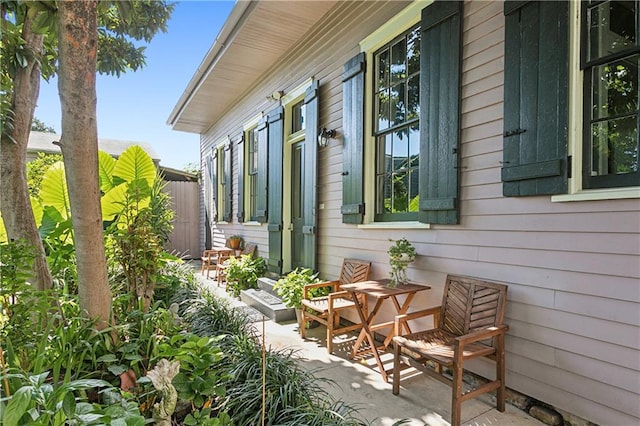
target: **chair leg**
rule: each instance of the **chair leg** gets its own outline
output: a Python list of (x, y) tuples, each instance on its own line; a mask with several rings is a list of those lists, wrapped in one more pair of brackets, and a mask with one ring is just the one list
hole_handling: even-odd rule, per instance
[(461, 422), (461, 407), (462, 385), (463, 368), (462, 367), (462, 361), (460, 358), (459, 362), (454, 362), (453, 368), (452, 395), (451, 422), (451, 426), (460, 426)]
[(498, 411), (503, 412), (505, 411), (505, 358), (504, 337), (503, 334), (495, 337), (496, 341), (496, 380), (499, 380), (500, 385), (497, 390), (497, 398), (496, 405)]
[(333, 337), (335, 321), (335, 316), (332, 312), (327, 315), (327, 350), (330, 355), (333, 351)]
[(302, 325), (300, 325), (300, 334), (303, 339), (306, 338), (306, 322), (307, 322), (305, 313), (307, 308), (303, 307), (301, 309), (300, 307), (301, 321)]
[(398, 395), (400, 390), (399, 381), (400, 383), (400, 345), (394, 342), (394, 358), (393, 375), (393, 379), (392, 392), (394, 395)]

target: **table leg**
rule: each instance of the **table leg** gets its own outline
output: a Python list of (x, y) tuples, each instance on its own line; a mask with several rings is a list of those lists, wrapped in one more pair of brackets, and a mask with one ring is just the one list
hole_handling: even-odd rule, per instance
[(378, 298), (374, 309), (367, 315), (362, 308), (359, 302), (356, 302), (357, 307), (363, 326), (357, 340), (356, 341), (352, 353), (352, 357), (355, 358), (361, 345), (364, 341), (366, 339), (370, 346), (371, 350), (384, 381), (388, 382), (388, 376), (380, 357), (373, 333), (370, 328), (384, 300), (383, 298)]

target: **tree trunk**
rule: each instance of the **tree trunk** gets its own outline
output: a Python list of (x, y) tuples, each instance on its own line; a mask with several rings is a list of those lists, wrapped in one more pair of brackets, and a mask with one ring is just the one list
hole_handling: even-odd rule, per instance
[(43, 35), (34, 33), (31, 28), (32, 20), (27, 16), (24, 23), (22, 36), (25, 41), (27, 49), (33, 52), (33, 58), (29, 58), (27, 67), (17, 69), (14, 81), (12, 104), (13, 116), (13, 129), (9, 128), (3, 132), (0, 144), (0, 209), (9, 240), (24, 239), (35, 248), (32, 285), (39, 290), (52, 288), (52, 278), (46, 261), (46, 257), (42, 241), (39, 235), (30, 201), (26, 176), (26, 158), (29, 135), (39, 93), (41, 73), (39, 58), (43, 49)]
[(76, 249), (79, 299), (81, 309), (92, 319), (98, 319), (100, 327), (106, 326), (111, 319), (111, 293), (108, 282), (100, 201), (98, 169), (98, 145), (96, 115), (96, 65), (98, 36), (97, 29), (97, 1), (67, 1), (58, 2), (59, 56), (59, 90), (61, 101), (62, 123), (62, 136), (60, 144), (64, 160)]

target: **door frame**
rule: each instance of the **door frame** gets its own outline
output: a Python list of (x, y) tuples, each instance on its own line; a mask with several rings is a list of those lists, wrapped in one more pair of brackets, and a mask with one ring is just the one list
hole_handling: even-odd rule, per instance
[(292, 267), (292, 222), (291, 212), (292, 180), (292, 148), (295, 143), (305, 141), (306, 133), (306, 125), (298, 132), (292, 133), (292, 109), (294, 105), (304, 100), (306, 91), (313, 83), (312, 77), (282, 97), (281, 103), (284, 108), (284, 133), (283, 156), (283, 206), (282, 210), (283, 214), (282, 251), (282, 272), (290, 271)]

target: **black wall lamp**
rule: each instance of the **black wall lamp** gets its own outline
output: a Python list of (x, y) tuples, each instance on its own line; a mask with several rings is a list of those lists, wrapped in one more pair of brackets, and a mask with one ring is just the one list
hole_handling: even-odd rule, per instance
[(319, 147), (323, 148), (327, 146), (328, 146), (329, 140), (335, 138), (337, 132), (333, 129), (327, 129), (323, 127), (320, 131), (320, 132), (318, 136), (318, 143)]

